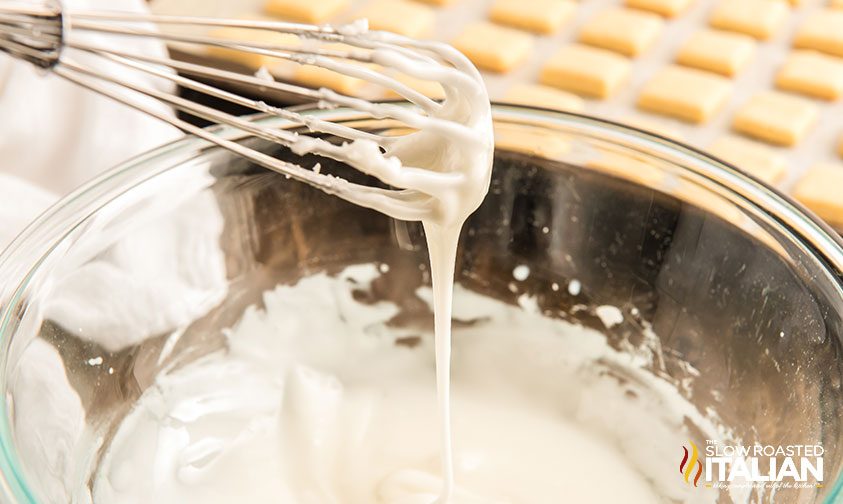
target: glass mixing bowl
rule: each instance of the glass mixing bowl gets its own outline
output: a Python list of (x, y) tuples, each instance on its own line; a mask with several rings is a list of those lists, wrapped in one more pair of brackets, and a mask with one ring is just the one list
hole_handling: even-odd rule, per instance
[[(701, 413), (716, 412), (719, 424), (745, 443), (823, 445), (825, 484), (760, 494), (761, 502), (833, 503), (843, 500), (843, 273), (843, 243), (832, 231), (791, 200), (732, 167), (692, 149), (634, 129), (586, 117), (521, 107), (495, 106), (497, 149), (491, 193), (463, 230), (457, 272), (460, 285), (517, 307), (526, 298), (546, 317), (597, 330), (617, 353), (647, 357), (639, 370), (657, 382), (670, 385)], [(124, 164), (63, 200), (34, 223), (0, 257), (0, 383), (5, 399), (0, 407), (0, 500), (13, 503), (87, 501), (93, 472), (117, 426), (157, 376), (225, 347), (224, 329), (234, 325), (248, 306), (261, 303), (261, 292), (319, 272), (333, 274), (352, 264), (375, 263), (384, 273), (366, 296), (393, 301), (402, 311), (393, 324), (424, 327), (431, 311), (412, 293), (429, 281), (422, 229), (352, 205), (255, 166), (196, 139), (186, 138)], [(684, 447), (651, 431), (625, 433), (664, 452), (666, 469), (653, 477), (686, 486), (679, 468)], [(362, 119), (351, 111), (314, 111), (310, 113), (372, 131), (396, 127), (387, 121)], [(596, 360), (590, 367), (613, 379), (634, 398), (643, 379)], [(596, 408), (590, 420), (596, 427), (621, 422), (616, 410)], [(682, 434), (702, 445), (704, 434), (691, 418), (683, 417)], [(374, 182), (344, 167), (324, 162), (322, 168), (362, 182)], [(285, 158), (292, 155), (250, 138), (249, 143)], [(609, 306), (615, 315), (608, 323), (600, 308)], [(242, 140), (241, 133), (223, 129), (220, 134)], [(640, 406), (657, 417), (658, 403)], [(528, 266), (529, 275), (512, 275), (518, 266)], [(262, 119), (289, 128), (282, 120)]]

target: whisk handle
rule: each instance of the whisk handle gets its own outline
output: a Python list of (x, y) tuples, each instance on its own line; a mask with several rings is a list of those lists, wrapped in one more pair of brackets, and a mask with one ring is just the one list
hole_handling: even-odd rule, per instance
[(41, 4), (34, 4), (18, 0), (0, 0), (0, 50), (20, 59), (27, 61), (41, 68), (49, 69), (58, 63), (63, 44), (63, 25), (62, 6), (58, 0), (48, 0)]

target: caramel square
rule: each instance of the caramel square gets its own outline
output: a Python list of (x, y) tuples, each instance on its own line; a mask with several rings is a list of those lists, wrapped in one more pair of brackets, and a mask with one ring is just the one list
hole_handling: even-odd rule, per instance
[(774, 35), (784, 22), (789, 12), (789, 5), (783, 0), (721, 0), (714, 10), (710, 18), (710, 23), (712, 27), (743, 33), (758, 39), (766, 40)]
[(533, 37), (524, 32), (486, 22), (478, 22), (467, 27), (452, 43), (454, 47), (464, 53), (474, 64), (483, 69), (501, 73), (509, 72), (520, 63), (527, 58), (533, 46)]
[(739, 168), (767, 183), (774, 184), (781, 180), (788, 168), (784, 157), (768, 146), (746, 139), (734, 136), (724, 136), (717, 140), (706, 149), (710, 153)]
[(650, 11), (666, 17), (674, 17), (684, 12), (691, 4), (693, 0), (626, 0), (626, 5), (635, 8)]
[(343, 9), (348, 6), (348, 0), (267, 0), (264, 9), (266, 13), (275, 16), (288, 20), (306, 23), (324, 23)]
[(731, 84), (728, 79), (712, 73), (673, 65), (665, 68), (660, 71), (646, 83), (639, 97), (637, 104), (642, 109), (696, 123), (706, 122), (718, 112), (726, 102), (731, 90)]
[(826, 100), (835, 100), (843, 94), (843, 60), (812, 51), (796, 51), (791, 53), (785, 63), (779, 70), (776, 77), (776, 84), (780, 89), (791, 91)]
[(599, 98), (606, 98), (614, 94), (629, 77), (631, 65), (628, 59), (610, 51), (576, 44), (572, 44), (563, 47), (552, 57), (547, 61), (542, 71), (540, 78), (541, 83), (550, 86), (588, 96)]
[(840, 190), (843, 186), (843, 166), (833, 163), (822, 163), (812, 167), (797, 183), (793, 190), (794, 197), (827, 222), (839, 228), (843, 226), (843, 199), (840, 194)]
[(368, 19), (370, 29), (388, 31), (414, 38), (418, 38), (429, 34), (435, 20), (435, 12), (432, 8), (410, 0), (375, 0), (364, 8), (356, 17)]
[(843, 10), (833, 9), (824, 9), (808, 17), (797, 30), (794, 39), (794, 47), (799, 48), (816, 50), (843, 57)]
[(571, 0), (531, 0), (527, 1), (519, 0), (496, 0), (491, 9), (490, 14), (491, 21), (540, 34), (550, 34), (558, 31), (575, 14), (578, 4)]
[(807, 100), (788, 94), (772, 91), (765, 91), (754, 96), (738, 110), (733, 120), (733, 128), (737, 131), (770, 143), (787, 146), (795, 145), (804, 137), (817, 120), (818, 110), (816, 106)]
[(532, 106), (557, 110), (572, 111), (581, 111), (584, 107), (584, 102), (582, 98), (576, 95), (548, 86), (529, 84), (516, 84), (504, 95), (504, 101), (521, 105)]
[(693, 67), (727, 76), (735, 76), (751, 59), (756, 47), (756, 43), (753, 38), (742, 34), (717, 30), (701, 30), (694, 34), (682, 44), (677, 55), (677, 62), (683, 65)]
[(621, 8), (611, 8), (601, 12), (586, 22), (579, 35), (579, 41), (591, 45), (615, 51), (628, 56), (637, 56), (653, 45), (663, 28), (664, 22), (659, 15), (637, 10)]
[[(275, 49), (282, 50), (300, 45), (300, 39), (295, 35), (266, 30), (258, 30), (246, 28), (224, 27), (211, 30), (208, 35), (212, 38), (233, 43), (253, 44), (266, 45), (268, 49)], [(240, 50), (240, 49), (209, 45), (207, 49), (207, 54), (212, 57), (228, 60), (255, 69), (282, 64), (283, 60), (266, 55)]]

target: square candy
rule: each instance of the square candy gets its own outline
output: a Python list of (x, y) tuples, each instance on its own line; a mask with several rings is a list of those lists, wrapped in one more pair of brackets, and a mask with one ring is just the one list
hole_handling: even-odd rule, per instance
[(676, 128), (664, 121), (652, 119), (648, 117), (634, 116), (630, 115), (622, 118), (618, 121), (624, 124), (630, 126), (674, 140), (685, 141), (682, 135)]
[(684, 65), (706, 70), (728, 76), (732, 76), (739, 72), (750, 60), (755, 50), (756, 44), (753, 38), (742, 34), (717, 30), (701, 30), (694, 34), (683, 43), (677, 55), (677, 62)]
[(628, 56), (634, 56), (642, 53), (654, 43), (664, 26), (664, 21), (656, 14), (631, 9), (619, 8), (610, 8), (599, 13), (585, 23), (579, 35), (579, 41), (591, 45), (615, 51)]
[[(302, 65), (293, 63), (292, 76), (292, 80), (307, 87), (316, 88), (325, 87), (346, 95), (356, 95), (367, 83), (367, 81), (353, 77), (318, 66), (308, 65)], [(348, 50), (349, 46), (337, 43), (323, 45), (323, 49), (342, 50)], [(349, 62), (350, 65), (373, 66), (357, 62)]]
[(693, 0), (626, 0), (626, 5), (635, 8), (650, 11), (666, 17), (674, 17), (683, 12), (690, 6)]
[(767, 183), (773, 184), (781, 180), (787, 169), (787, 164), (785, 158), (773, 149), (765, 145), (749, 140), (733, 136), (726, 136), (717, 140), (706, 149), (712, 154)]
[(495, 124), (494, 131), (496, 149), (500, 149), (527, 154), (533, 156), (539, 156), (549, 159), (562, 159), (570, 151), (571, 143), (565, 135), (550, 130), (524, 125), (501, 124)]
[(823, 219), (834, 226), (843, 227), (843, 199), (840, 195), (840, 190), (843, 186), (843, 166), (832, 163), (821, 163), (811, 168), (797, 183), (793, 191), (794, 197)]
[(796, 51), (791, 53), (786, 61), (779, 71), (776, 77), (776, 85), (781, 89), (801, 93), (812, 97), (830, 100), (835, 100), (843, 94), (843, 60), (812, 51)]
[(781, 26), (789, 12), (789, 5), (783, 0), (720, 0), (709, 19), (712, 27), (743, 33), (762, 40), (772, 37)]
[(504, 95), (504, 101), (517, 104), (558, 110), (573, 111), (581, 111), (584, 107), (583, 99), (576, 95), (551, 87), (541, 85), (525, 84), (516, 84)]
[[(436, 81), (420, 79), (413, 77), (403, 73), (398, 73), (392, 76), (398, 81), (413, 90), (429, 98), (436, 100), (441, 100), (445, 98), (445, 93), (443, 87)], [(388, 98), (393, 99), (402, 98), (400, 94), (389, 88), (385, 93)]]
[(485, 22), (480, 22), (469, 26), (451, 43), (454, 47), (465, 54), (474, 64), (483, 69), (503, 73), (511, 70), (520, 63), (527, 58), (533, 46), (533, 37), (520, 31)]
[(666, 172), (656, 164), (653, 159), (642, 158), (628, 152), (608, 150), (595, 146), (596, 153), (595, 157), (586, 161), (586, 166), (591, 169), (627, 180), (632, 180), (649, 187), (657, 187), (663, 184)]
[(818, 110), (816, 106), (807, 100), (795, 96), (773, 91), (766, 91), (756, 95), (752, 98), (738, 110), (733, 120), (733, 128), (737, 131), (770, 143), (787, 146), (795, 145), (802, 139), (817, 120)]
[(325, 87), (346, 95), (353, 95), (360, 91), (365, 85), (366, 81), (335, 72), (324, 68), (308, 65), (304, 65), (296, 68), (293, 74), (293, 80), (299, 84), (312, 88), (320, 88)]
[(577, 3), (571, 0), (530, 0), (526, 2), (522, 0), (496, 0), (491, 9), (490, 14), (491, 20), (501, 24), (507, 25), (540, 34), (549, 34), (558, 31), (561, 26), (571, 18), (576, 11)]
[(348, 6), (348, 0), (267, 0), (264, 9), (266, 13), (274, 16), (293, 21), (317, 24), (326, 22), (330, 18), (338, 13), (343, 9)]
[(696, 123), (704, 123), (721, 109), (728, 99), (731, 89), (731, 82), (722, 76), (698, 70), (676, 66), (669, 66), (660, 71), (646, 83), (639, 97), (637, 104), (642, 109)]
[(540, 77), (541, 83), (550, 86), (584, 95), (599, 98), (606, 98), (611, 95), (628, 79), (631, 65), (628, 59), (610, 51), (576, 44), (572, 44), (563, 47), (552, 57), (546, 62)]
[(390, 31), (414, 38), (422, 37), (430, 32), (435, 20), (435, 11), (430, 7), (408, 0), (375, 0), (364, 8), (356, 17), (368, 19), (369, 27), (374, 30)]
[(794, 47), (799, 48), (816, 50), (843, 57), (843, 10), (833, 9), (826, 9), (809, 16), (799, 27), (794, 38)]
[[(297, 36), (268, 30), (257, 30), (246, 28), (238, 28), (224, 27), (211, 30), (207, 35), (211, 37), (228, 41), (277, 46), (279, 50), (300, 45), (300, 41)], [(206, 53), (212, 57), (228, 60), (255, 69), (283, 64), (284, 60), (261, 54), (253, 53), (231, 48), (215, 46), (208, 46)]]

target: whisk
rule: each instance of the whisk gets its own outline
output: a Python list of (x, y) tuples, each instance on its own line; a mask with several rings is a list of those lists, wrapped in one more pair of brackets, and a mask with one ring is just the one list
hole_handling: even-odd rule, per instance
[[(469, 175), (436, 171), (430, 154), (420, 155), (408, 147), (421, 141), (440, 142), (431, 149), (459, 156), (455, 140), (469, 146), (485, 141), (476, 129), (491, 131), (489, 105), (479, 72), (461, 53), (443, 44), (422, 42), (390, 33), (369, 31), (363, 22), (334, 27), (265, 20), (242, 20), (97, 11), (66, 11), (58, 4), (37, 4), (0, 0), (0, 49), (67, 80), (125, 104), (244, 157), (253, 162), (363, 206), (375, 207), (401, 220), (424, 220), (434, 206), (420, 205), (420, 201), (439, 198), (461, 184), (479, 183)], [(165, 57), (136, 54), (85, 40), (85, 33), (113, 36), (145, 37), (199, 46), (212, 46), (316, 66), (379, 85), (402, 96), (408, 103), (374, 103), (324, 88), (315, 89)], [(285, 146), (298, 154), (310, 153), (344, 162), (384, 182), (389, 188), (360, 185), (320, 172), (318, 164), (310, 168), (275, 158), (168, 114), (149, 98), (187, 114), (232, 127)], [(364, 131), (275, 106), (230, 91), (246, 86), (291, 93), (317, 103), (320, 108), (347, 107), (377, 119), (390, 118), (405, 125), (404, 134), (386, 135)], [(104, 59), (132, 70), (148, 74), (218, 99), (282, 118), (305, 128), (310, 135), (251, 121), (151, 86), (141, 85), (119, 74), (100, 71), (73, 58), (72, 52)], [(193, 35), (197, 28), (236, 28), (243, 33), (261, 30), (296, 35), (301, 43), (284, 46), (250, 40), (248, 34), (241, 40), (230, 40), (208, 35)], [(442, 102), (434, 101), (388, 73), (386, 69), (416, 78), (441, 83), (445, 97)], [(342, 144), (332, 143), (314, 134), (326, 134), (346, 140)], [(490, 145), (479, 146), (490, 151)]]

